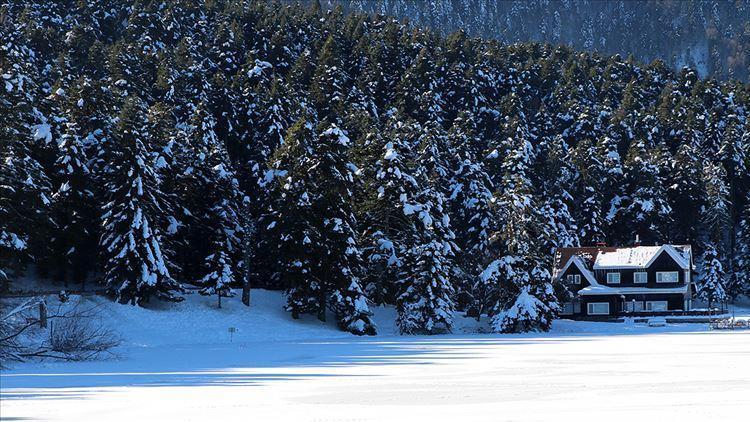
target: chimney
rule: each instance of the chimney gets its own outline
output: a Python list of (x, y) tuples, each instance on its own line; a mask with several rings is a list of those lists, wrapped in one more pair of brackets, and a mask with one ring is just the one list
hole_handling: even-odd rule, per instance
[(636, 234), (635, 239), (634, 246), (639, 247), (637, 246), (641, 246), (641, 243), (639, 234)]

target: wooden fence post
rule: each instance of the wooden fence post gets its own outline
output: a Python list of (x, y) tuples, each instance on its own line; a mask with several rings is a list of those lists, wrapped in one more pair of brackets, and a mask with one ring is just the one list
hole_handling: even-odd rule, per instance
[(46, 301), (42, 300), (39, 304), (39, 322), (40, 328), (47, 328), (47, 308)]

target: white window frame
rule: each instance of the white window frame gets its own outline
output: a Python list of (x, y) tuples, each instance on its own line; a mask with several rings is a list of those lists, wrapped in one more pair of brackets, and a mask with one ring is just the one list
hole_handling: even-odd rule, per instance
[[(656, 282), (659, 283), (678, 283), (679, 281), (679, 271), (662, 271), (656, 273)], [(667, 274), (674, 274), (675, 281), (663, 281), (664, 275)]]
[(575, 314), (575, 306), (573, 302), (563, 302), (561, 308), (560, 315), (571, 315)]
[[(668, 309), (668, 301), (664, 300), (660, 301), (646, 301), (646, 311), (657, 311), (655, 312), (662, 311), (667, 311)], [(654, 309), (653, 303), (654, 304), (658, 304), (664, 304), (664, 309)]]
[[(620, 272), (608, 272), (606, 275), (606, 280), (607, 284), (620, 284), (621, 280), (621, 276)], [(614, 281), (610, 279), (610, 275), (616, 275), (616, 281)]]
[[(610, 306), (609, 302), (589, 302), (591, 303), (587, 303), (587, 315), (609, 315), (610, 313)], [(593, 312), (594, 308), (597, 305), (601, 305), (606, 306), (606, 312)]]
[(643, 301), (633, 300), (626, 300), (624, 303), (624, 310), (627, 312), (641, 312), (645, 309), (644, 308), (645, 305)]
[[(648, 281), (648, 273), (644, 271), (637, 271), (633, 273), (633, 280), (634, 284), (646, 284)], [(643, 276), (644, 280), (639, 280), (639, 276)]]
[(581, 283), (581, 275), (577, 274), (571, 274), (566, 276), (566, 280), (568, 284), (573, 285), (580, 285)]

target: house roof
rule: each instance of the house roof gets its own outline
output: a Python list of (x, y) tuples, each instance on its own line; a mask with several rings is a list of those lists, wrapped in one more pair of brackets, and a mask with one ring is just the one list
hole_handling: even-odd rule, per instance
[[(661, 246), (643, 246), (624, 248), (618, 248), (613, 251), (603, 251), (598, 254), (594, 260), (593, 269), (633, 269), (648, 268), (662, 252), (668, 253), (677, 264), (683, 269), (690, 269), (690, 256), (685, 254), (682, 246), (663, 245)], [(679, 252), (676, 247), (680, 247)]]
[(568, 262), (572, 256), (578, 256), (588, 265), (589, 261), (593, 264), (594, 260), (599, 253), (606, 251), (614, 251), (618, 249), (616, 247), (596, 246), (592, 246), (588, 247), (576, 247), (560, 248), (556, 250), (553, 263), (555, 272), (562, 269)]
[(628, 269), (647, 268), (663, 251), (669, 254), (682, 269), (690, 269), (692, 262), (690, 245), (664, 245), (658, 246), (616, 247), (599, 246), (589, 247), (560, 248), (555, 252), (553, 273), (557, 276), (567, 268), (571, 257), (576, 256), (580, 258), (583, 265), (588, 269)]

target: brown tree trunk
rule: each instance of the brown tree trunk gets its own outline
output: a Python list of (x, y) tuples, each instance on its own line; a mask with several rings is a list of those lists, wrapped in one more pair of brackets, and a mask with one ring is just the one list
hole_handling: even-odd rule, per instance
[(242, 303), (246, 306), (250, 307), (250, 293), (251, 285), (250, 281), (251, 275), (251, 266), (250, 262), (251, 258), (252, 242), (251, 238), (254, 231), (254, 226), (251, 224), (247, 224), (245, 228), (244, 241), (244, 254), (243, 258), (244, 262), (244, 275), (242, 295)]
[(46, 328), (47, 326), (47, 306), (45, 301), (44, 300), (39, 303), (39, 322), (40, 328)]

